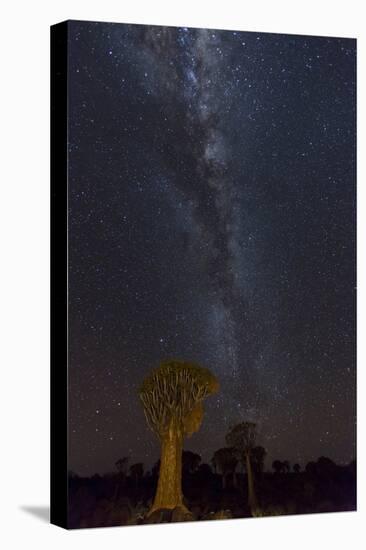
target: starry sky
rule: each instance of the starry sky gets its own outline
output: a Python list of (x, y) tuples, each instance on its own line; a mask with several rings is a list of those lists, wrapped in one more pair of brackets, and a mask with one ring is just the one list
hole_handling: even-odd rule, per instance
[(185, 442), (185, 448), (199, 453), (208, 462), (216, 449), (225, 445), (225, 435), (232, 424), (249, 419), (258, 424), (258, 441), (268, 450), (267, 468), (276, 457), (303, 465), (323, 454), (341, 463), (355, 458), (355, 85), (356, 41), (351, 39), (70, 21), (69, 25), (69, 162), (69, 469), (83, 475), (113, 471), (116, 459), (129, 455), (130, 463), (142, 461), (148, 469), (159, 457), (159, 442), (147, 428), (137, 391), (145, 375), (162, 360), (173, 357), (198, 362), (212, 371), (220, 381), (220, 392), (205, 401), (205, 414), (200, 431)]

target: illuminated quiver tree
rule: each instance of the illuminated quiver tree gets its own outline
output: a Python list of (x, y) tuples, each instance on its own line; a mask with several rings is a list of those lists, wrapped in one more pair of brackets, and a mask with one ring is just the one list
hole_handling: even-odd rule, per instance
[(172, 360), (163, 363), (149, 375), (145, 379), (139, 392), (148, 425), (161, 441), (161, 455), (158, 485), (154, 501), (150, 513), (161, 508), (167, 508), (172, 509), (178, 507), (184, 508), (181, 484), (182, 468), (182, 454), (184, 438), (199, 430), (202, 421), (203, 411), (203, 400), (208, 396), (218, 390), (218, 383), (215, 377), (206, 369), (194, 363)]

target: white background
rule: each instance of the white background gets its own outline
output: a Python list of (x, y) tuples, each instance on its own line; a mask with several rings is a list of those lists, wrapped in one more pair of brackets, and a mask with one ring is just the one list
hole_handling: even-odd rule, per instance
[[(0, 547), (5, 549), (20, 548), (104, 548), (108, 549), (146, 546), (159, 549), (244, 547), (293, 549), (326, 548), (361, 548), (360, 535), (365, 517), (365, 450), (364, 425), (365, 407), (361, 397), (365, 395), (364, 366), (365, 353), (364, 306), (365, 254), (362, 250), (365, 221), (364, 161), (359, 153), (358, 197), (359, 205), (359, 257), (358, 266), (359, 294), (359, 354), (358, 365), (359, 419), (358, 461), (359, 467), (359, 512), (350, 513), (154, 526), (84, 530), (68, 532), (47, 523), (47, 507), (49, 503), (49, 25), (67, 19), (75, 19), (209, 27), (213, 28), (354, 37), (358, 37), (359, 83), (359, 144), (365, 145), (363, 124), (365, 88), (365, 47), (362, 31), (362, 1), (282, 0), (226, 0), (142, 1), (100, 0), (16, 1), (2, 2), (0, 40), (1, 147), (0, 212), (1, 345), (0, 412)], [(40, 510), (41, 514), (30, 513), (27, 507)]]

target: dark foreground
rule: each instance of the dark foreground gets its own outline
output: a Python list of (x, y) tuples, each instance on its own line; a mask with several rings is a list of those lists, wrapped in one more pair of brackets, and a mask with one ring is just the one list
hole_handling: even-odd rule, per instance
[(354, 461), (347, 466), (330, 466), (317, 461), (303, 472), (269, 473), (257, 473), (255, 485), (259, 504), (256, 512), (252, 515), (247, 505), (247, 491), (246, 474), (227, 476), (224, 489), (222, 476), (214, 473), (207, 464), (201, 464), (196, 471), (183, 473), (183, 490), (185, 497), (185, 504), (190, 513), (181, 509), (169, 510), (158, 510), (148, 517), (147, 514), (152, 502), (157, 482), (157, 471), (149, 472), (139, 478), (118, 474), (96, 475), (90, 478), (83, 478), (71, 474), (69, 481), (69, 528), (78, 528), (112, 526), (235, 518), (300, 514), (328, 512), (351, 511), (356, 510), (356, 466)]

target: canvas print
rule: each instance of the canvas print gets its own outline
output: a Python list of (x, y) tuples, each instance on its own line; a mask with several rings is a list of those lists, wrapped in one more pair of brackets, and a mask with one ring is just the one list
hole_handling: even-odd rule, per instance
[(67, 528), (111, 526), (348, 511), (356, 510), (355, 189), (356, 43), (354, 39), (206, 29), (69, 21), (67, 27), (67, 173), (68, 249)]

